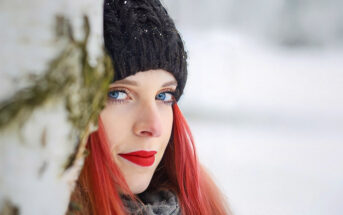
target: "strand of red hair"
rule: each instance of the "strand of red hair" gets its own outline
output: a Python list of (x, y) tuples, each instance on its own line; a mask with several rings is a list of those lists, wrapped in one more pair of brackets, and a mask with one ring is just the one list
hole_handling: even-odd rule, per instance
[(230, 214), (230, 212), (223, 195), (207, 172), (198, 160), (193, 137), (189, 127), (177, 104), (173, 104), (174, 121), (173, 132), (173, 139), (174, 151), (173, 155), (168, 155), (173, 157), (174, 162), (168, 162), (175, 165), (174, 167), (171, 165), (167, 166), (166, 171), (175, 172), (174, 176), (176, 179), (179, 193), (179, 197), (183, 214), (192, 215), (203, 215), (214, 214), (219, 215)]
[(124, 179), (118, 167), (113, 160), (105, 131), (101, 118), (99, 117), (98, 125), (99, 127), (97, 131), (92, 133), (88, 139), (87, 148), (90, 153), (85, 160), (85, 163), (79, 179), (80, 184), (88, 190), (87, 194), (91, 205), (91, 214), (98, 215), (122, 215), (126, 214), (118, 190), (120, 189), (122, 194), (124, 193), (133, 199), (135, 199)]
[[(148, 189), (160, 188), (162, 187), (172, 190), (177, 194), (183, 215), (210, 215), (214, 214), (218, 215), (231, 214), (226, 204), (225, 199), (205, 169), (199, 164), (193, 138), (190, 129), (176, 102), (173, 106), (173, 129), (170, 143), (168, 145), (162, 160), (155, 173)], [(92, 214), (97, 215), (122, 215), (126, 214), (119, 192), (127, 194), (130, 198), (138, 202), (140, 201), (132, 194), (121, 173), (118, 167), (113, 160), (104, 127), (100, 117), (99, 118), (99, 127), (97, 131), (92, 133), (88, 139), (87, 148), (90, 153), (85, 160), (85, 164), (79, 178), (79, 183), (86, 189)]]

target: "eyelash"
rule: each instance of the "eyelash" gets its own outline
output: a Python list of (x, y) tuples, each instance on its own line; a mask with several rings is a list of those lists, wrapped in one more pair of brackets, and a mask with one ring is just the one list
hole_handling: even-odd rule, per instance
[[(165, 101), (159, 100), (165, 104), (170, 105), (171, 105), (175, 103), (175, 90), (170, 88), (168, 88), (158, 92), (157, 96), (158, 95), (162, 93), (170, 93), (172, 97), (172, 100), (170, 101)], [(126, 93), (128, 97), (130, 97), (130, 93), (128, 89), (124, 88), (112, 88), (114, 89), (110, 89), (108, 93), (115, 91), (120, 92)], [(120, 104), (128, 102), (127, 101), (127, 99), (121, 99), (117, 100), (109, 97), (109, 94), (108, 97), (108, 101), (112, 103), (116, 103)]]
[(123, 103), (127, 102), (125, 98), (125, 100), (122, 99), (118, 100), (110, 97), (112, 96), (108, 95), (112, 92), (121, 92), (126, 93), (129, 98), (129, 96), (130, 94), (128, 90), (124, 88), (112, 88), (114, 89), (110, 89), (107, 94), (108, 101), (111, 103)]
[(175, 90), (171, 89), (167, 89), (163, 90), (156, 95), (158, 95), (162, 93), (167, 93), (171, 94), (172, 98), (171, 101), (162, 101), (163, 103), (169, 105), (173, 105), (175, 102)]

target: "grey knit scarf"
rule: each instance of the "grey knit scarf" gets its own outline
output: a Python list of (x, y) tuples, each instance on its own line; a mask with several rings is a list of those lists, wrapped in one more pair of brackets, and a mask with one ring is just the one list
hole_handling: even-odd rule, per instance
[(130, 215), (181, 215), (181, 210), (177, 198), (175, 194), (169, 191), (165, 190), (159, 190), (161, 191), (149, 192), (145, 192), (139, 195), (140, 198), (144, 204), (138, 204), (127, 197), (122, 196), (122, 200), (127, 211)]

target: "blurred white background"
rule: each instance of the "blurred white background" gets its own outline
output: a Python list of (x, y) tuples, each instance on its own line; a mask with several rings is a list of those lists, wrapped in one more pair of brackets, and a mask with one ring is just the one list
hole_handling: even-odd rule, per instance
[(343, 193), (343, 8), (343, 0), (275, 0), (271, 1), (265, 0), (163, 0), (164, 4), (175, 21), (184, 39), (189, 56), (189, 77), (184, 96), (180, 99), (180, 105), (191, 126), (201, 160), (208, 168), (228, 198), (234, 215), (343, 215), (342, 197)]

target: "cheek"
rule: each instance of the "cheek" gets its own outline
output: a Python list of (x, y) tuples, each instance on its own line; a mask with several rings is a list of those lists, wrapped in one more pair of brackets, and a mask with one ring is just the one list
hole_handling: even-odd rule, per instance
[(173, 112), (171, 107), (168, 108), (168, 109), (164, 111), (161, 115), (162, 115), (161, 119), (163, 126), (163, 132), (164, 130), (163, 137), (165, 143), (166, 141), (165, 148), (169, 140), (172, 132), (173, 122)]
[(115, 108), (110, 106), (112, 105), (108, 105), (101, 113), (100, 115), (103, 122), (104, 126), (108, 139), (111, 149), (111, 151), (116, 150), (116, 148), (120, 147), (120, 144), (125, 137), (126, 137), (128, 132), (130, 129), (130, 117), (129, 119), (130, 114), (125, 112), (129, 111), (127, 109)]

